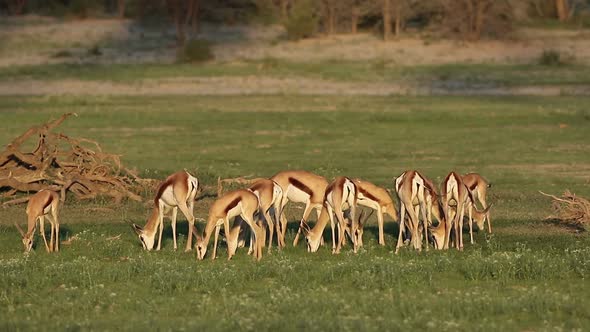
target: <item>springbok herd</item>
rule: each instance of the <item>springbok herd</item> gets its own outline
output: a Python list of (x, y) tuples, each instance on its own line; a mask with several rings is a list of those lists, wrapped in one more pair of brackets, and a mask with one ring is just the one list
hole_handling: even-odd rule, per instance
[[(228, 251), (228, 260), (234, 255), (238, 247), (245, 245), (245, 230), (250, 229), (250, 241), (249, 252), (259, 261), (262, 257), (268, 229), (268, 249), (271, 249), (275, 232), (278, 248), (285, 247), (285, 235), (288, 223), (283, 211), (288, 202), (305, 203), (305, 207), (293, 245), (296, 246), (302, 232), (309, 252), (316, 252), (323, 242), (323, 233), (329, 219), (332, 233), (332, 253), (339, 254), (348, 237), (355, 253), (363, 244), (363, 226), (370, 215), (376, 210), (379, 230), (379, 244), (384, 246), (383, 215), (387, 214), (400, 225), (396, 247), (396, 254), (405, 243), (404, 236), (417, 251), (423, 247), (428, 250), (430, 242), (437, 250), (447, 249), (451, 246), (463, 250), (463, 222), (465, 210), (469, 219), (470, 240), (473, 244), (473, 218), (481, 230), (486, 220), (491, 234), (489, 210), (486, 200), (487, 188), (491, 186), (480, 174), (470, 173), (462, 176), (454, 172), (449, 173), (441, 184), (441, 192), (439, 196), (434, 183), (415, 170), (404, 172), (394, 180), (395, 191), (399, 200), (399, 215), (392, 199), (387, 190), (363, 180), (338, 176), (330, 183), (323, 177), (306, 171), (291, 170), (279, 172), (269, 179), (258, 179), (248, 188), (225, 193), (212, 204), (204, 231), (200, 235), (194, 224), (193, 208), (199, 185), (198, 180), (186, 171), (179, 171), (166, 178), (159, 186), (154, 200), (155, 206), (144, 227), (132, 224), (144, 249), (152, 251), (158, 231), (157, 251), (161, 249), (164, 214), (170, 216), (175, 250), (177, 249), (176, 230), (176, 219), (179, 208), (189, 222), (186, 252), (192, 249), (192, 237), (196, 237), (195, 249), (199, 260), (204, 260), (211, 235), (215, 235), (212, 258), (216, 257), (217, 245), (221, 228), (223, 225)], [(47, 190), (41, 190), (30, 198), (26, 210), (28, 218), (28, 229), (26, 233), (17, 225), (26, 252), (31, 251), (38, 219), (47, 252), (59, 251), (58, 193)], [(51, 222), (51, 233), (49, 246), (43, 228), (45, 216)], [(306, 223), (313, 208), (317, 214), (317, 221), (313, 229)], [(364, 210), (356, 217), (357, 205), (371, 208), (371, 213), (363, 218)], [(438, 221), (437, 226), (433, 225), (432, 214)], [(483, 210), (477, 210), (476, 201), (480, 204)], [(240, 216), (234, 220), (230, 227), (230, 219)]]

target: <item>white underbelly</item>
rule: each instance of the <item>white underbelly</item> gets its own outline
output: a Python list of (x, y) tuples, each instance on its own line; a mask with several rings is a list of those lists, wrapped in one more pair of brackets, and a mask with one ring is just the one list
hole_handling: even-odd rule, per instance
[(305, 192), (291, 185), (290, 184), (287, 190), (287, 197), (289, 201), (297, 203), (306, 203), (310, 200), (310, 196)]
[(229, 210), (227, 214), (228, 219), (234, 218), (242, 213), (242, 204), (240, 201), (236, 206)]
[(364, 206), (377, 210), (380, 204), (372, 200), (368, 199), (363, 196), (359, 195), (357, 202), (360, 205)]
[(176, 199), (175, 199), (172, 186), (168, 186), (161, 195), (160, 200), (162, 202), (166, 205), (168, 206), (175, 207), (178, 205)]

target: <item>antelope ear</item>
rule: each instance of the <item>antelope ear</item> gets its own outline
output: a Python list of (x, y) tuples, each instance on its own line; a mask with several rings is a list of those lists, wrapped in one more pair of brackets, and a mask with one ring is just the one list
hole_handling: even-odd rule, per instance
[(14, 224), (21, 235), (22, 238), (26, 237), (25, 236), (25, 234), (21, 227), (16, 223), (14, 223)]
[(143, 231), (142, 227), (139, 226), (133, 223), (132, 226), (133, 229), (137, 235), (141, 235), (143, 232)]
[(199, 230), (195, 227), (197, 226), (192, 225), (192, 232), (193, 236), (198, 240), (196, 241), (201, 241), (202, 238), (198, 231)]
[(309, 232), (310, 234), (311, 229), (308, 224), (304, 221), (303, 221), (301, 225), (301, 229), (306, 237), (307, 235), (308, 237)]

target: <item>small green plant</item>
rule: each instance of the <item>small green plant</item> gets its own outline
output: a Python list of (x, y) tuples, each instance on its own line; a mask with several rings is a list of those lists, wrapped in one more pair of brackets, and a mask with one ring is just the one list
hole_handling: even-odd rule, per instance
[(53, 58), (64, 58), (71, 57), (74, 55), (68, 50), (60, 50), (53, 54), (52, 55)]
[(212, 51), (211, 44), (209, 41), (200, 39), (186, 41), (185, 46), (178, 50), (177, 59), (180, 62), (185, 62), (192, 63), (203, 62), (211, 60), (215, 57)]
[(255, 21), (266, 25), (277, 23), (279, 13), (272, 0), (256, 0), (254, 1), (256, 8), (257, 15), (256, 13)]
[(70, 12), (75, 16), (81, 18), (86, 18), (90, 17), (92, 13), (96, 11), (98, 7), (96, 2), (89, 0), (74, 0), (70, 2)]
[(291, 40), (298, 40), (310, 37), (316, 32), (318, 23), (318, 18), (316, 14), (317, 12), (315, 2), (310, 0), (303, 0), (294, 3), (289, 18), (284, 23), (287, 34), (287, 38)]
[(89, 47), (88, 52), (87, 50), (88, 55), (93, 56), (101, 56), (103, 54), (99, 46), (97, 45), (95, 45), (90, 48)]
[(540, 65), (549, 66), (556, 66), (562, 64), (561, 56), (559, 52), (555, 50), (544, 50), (539, 59), (539, 63)]

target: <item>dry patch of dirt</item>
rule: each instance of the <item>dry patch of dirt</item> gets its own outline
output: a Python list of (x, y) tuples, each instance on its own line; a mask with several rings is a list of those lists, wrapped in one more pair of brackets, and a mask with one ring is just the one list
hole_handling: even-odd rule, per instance
[[(398, 65), (414, 65), (460, 63), (529, 63), (537, 61), (544, 50), (556, 50), (565, 58), (572, 59), (579, 63), (590, 63), (590, 43), (582, 42), (590, 38), (590, 32), (586, 30), (551, 30), (522, 29), (514, 33), (511, 40), (500, 41), (486, 40), (475, 43), (468, 43), (451, 40), (431, 40), (408, 34), (401, 38), (385, 43), (376, 35), (361, 33), (354, 35), (349, 34), (315, 38), (294, 42), (284, 40), (284, 29), (280, 26), (220, 26), (204, 25), (197, 37), (214, 41), (213, 50), (217, 61), (260, 60), (270, 58), (282, 59), (297, 62), (315, 62), (335, 60), (360, 61), (381, 60)], [(0, 66), (70, 62), (115, 63), (143, 63), (148, 62), (169, 63), (175, 60), (174, 40), (175, 36), (174, 26), (156, 27), (146, 27), (129, 20), (102, 20), (60, 21), (36, 17), (12, 18), (10, 24), (0, 25)], [(101, 56), (88, 55), (88, 48), (100, 46)], [(71, 56), (55, 57), (56, 53), (66, 51)]]
[(138, 134), (139, 133), (157, 133), (174, 132), (178, 132), (182, 128), (171, 126), (161, 126), (159, 127), (149, 127), (137, 128), (121, 127), (113, 128), (115, 127), (97, 128), (89, 128), (88, 131), (93, 132), (97, 132), (109, 134), (115, 134), (118, 136), (126, 137), (130, 137)]
[(470, 88), (457, 89), (453, 87), (446, 88), (442, 87), (434, 88), (401, 83), (372, 82), (341, 82), (318, 79), (300, 78), (278, 78), (259, 76), (244, 76), (242, 77), (210, 77), (148, 80), (126, 83), (102, 81), (66, 80), (47, 81), (37, 80), (22, 80), (11, 82), (0, 82), (0, 95), (259, 95), (278, 94), (301, 95), (372, 95), (376, 96), (393, 95), (526, 95), (557, 96), (565, 94), (572, 95), (590, 95), (590, 86), (558, 86), (521, 87)]
[(540, 221), (533, 226), (529, 224), (523, 225), (513, 225), (505, 227), (498, 227), (493, 230), (495, 234), (506, 234), (513, 235), (532, 236), (532, 237), (539, 236), (550, 236), (560, 234), (569, 234), (577, 232), (570, 227), (565, 227), (565, 226), (552, 223), (545, 221)]
[(547, 175), (562, 177), (580, 179), (586, 181), (590, 181), (590, 164), (586, 163), (557, 163), (553, 164), (525, 164), (503, 165), (491, 165), (492, 168), (504, 169), (508, 169), (520, 172), (524, 174), (531, 174), (531, 173), (543, 176), (549, 176)]

